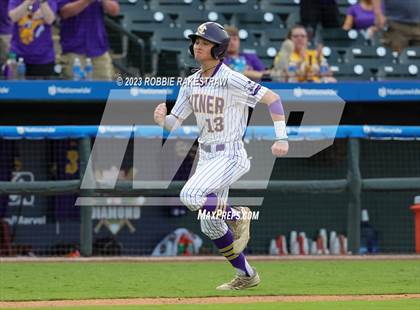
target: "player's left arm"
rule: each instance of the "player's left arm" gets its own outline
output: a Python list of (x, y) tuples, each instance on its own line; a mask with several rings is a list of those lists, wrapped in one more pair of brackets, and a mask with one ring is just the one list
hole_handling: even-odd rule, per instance
[(271, 115), (274, 125), (276, 140), (271, 149), (273, 155), (278, 157), (283, 156), (287, 154), (289, 149), (288, 138), (286, 128), (286, 124), (283, 106), (280, 98), (277, 94), (272, 91), (268, 89), (259, 102), (267, 105)]

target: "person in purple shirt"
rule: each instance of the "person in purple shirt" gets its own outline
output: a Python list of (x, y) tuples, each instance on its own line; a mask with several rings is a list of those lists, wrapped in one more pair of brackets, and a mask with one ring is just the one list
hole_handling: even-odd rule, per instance
[(244, 53), (240, 52), (240, 39), (238, 34), (239, 32), (237, 28), (233, 26), (225, 27), (226, 32), (230, 35), (230, 40), (228, 48), (227, 53), (224, 59), (224, 63), (234, 70), (241, 73), (247, 77), (255, 81), (259, 81), (265, 75), (269, 75), (269, 71), (265, 69), (264, 65), (255, 53)]
[(349, 7), (347, 13), (343, 26), (343, 29), (347, 31), (353, 28), (359, 30), (367, 30), (368, 37), (372, 37), (374, 33), (375, 33), (377, 29), (375, 26), (375, 16), (373, 8), (372, 0), (361, 0), (360, 2)]
[(30, 78), (33, 77), (41, 77), (45, 78), (52, 77), (54, 73), (55, 55), (53, 43), (51, 26), (55, 19), (56, 8), (57, 9), (55, 0), (9, 0), (9, 16), (13, 23), (13, 27), (11, 47), (11, 51), (15, 53), (18, 59), (22, 57), (26, 65), (26, 76)]
[(0, 66), (6, 61), (8, 50), (9, 52), (12, 29), (12, 24), (9, 18), (8, 13), (8, 4), (9, 0), (0, 0)]
[(104, 14), (115, 16), (119, 14), (119, 5), (117, 1), (113, 0), (58, 0), (59, 14), (61, 18), (60, 41), (63, 53), (62, 58), (64, 76), (67, 78), (72, 78), (72, 67), (76, 58), (80, 60), (83, 68), (87, 58), (91, 58), (93, 65), (93, 78), (100, 80), (112, 80), (113, 76), (113, 69), (111, 57), (108, 51), (109, 45), (104, 23)]

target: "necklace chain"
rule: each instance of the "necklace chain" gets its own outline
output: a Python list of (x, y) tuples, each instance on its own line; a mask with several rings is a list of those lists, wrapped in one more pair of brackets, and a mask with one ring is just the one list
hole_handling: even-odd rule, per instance
[(218, 66), (218, 64), (205, 70), (200, 73), (202, 74)]

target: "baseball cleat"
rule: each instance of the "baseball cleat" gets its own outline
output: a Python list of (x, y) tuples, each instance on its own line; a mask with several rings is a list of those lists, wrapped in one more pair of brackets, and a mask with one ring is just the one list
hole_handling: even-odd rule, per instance
[(240, 290), (249, 288), (257, 286), (261, 281), (259, 276), (254, 267), (253, 269), (255, 274), (251, 277), (236, 275), (234, 279), (231, 281), (227, 283), (225, 283), (221, 285), (216, 288), (218, 290)]
[(233, 246), (233, 250), (235, 254), (239, 254), (243, 252), (243, 251), (247, 245), (250, 238), (251, 210), (247, 207), (232, 207), (241, 212), (241, 215), (239, 219), (235, 221), (226, 221), (232, 231), (234, 239)]

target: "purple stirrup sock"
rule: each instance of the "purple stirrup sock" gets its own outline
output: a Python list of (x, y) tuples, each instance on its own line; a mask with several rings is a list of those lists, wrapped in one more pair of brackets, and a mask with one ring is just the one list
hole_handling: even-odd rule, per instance
[(226, 234), (222, 237), (218, 239), (212, 240), (218, 248), (220, 253), (227, 258), (231, 265), (237, 269), (241, 270), (246, 276), (250, 276), (250, 271), (246, 267), (250, 268), (249, 264), (247, 264), (245, 257), (243, 254), (244, 253), (236, 254), (233, 253), (233, 235), (229, 229)]
[(222, 204), (218, 205), (218, 199), (216, 195), (212, 193), (207, 196), (207, 200), (202, 208), (202, 210), (206, 211), (206, 213), (210, 213), (224, 220), (235, 221), (238, 219), (236, 215), (238, 211), (234, 212), (233, 210), (230, 206), (229, 204)]

